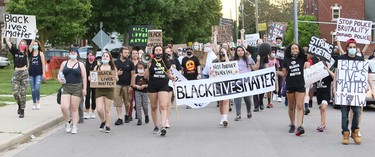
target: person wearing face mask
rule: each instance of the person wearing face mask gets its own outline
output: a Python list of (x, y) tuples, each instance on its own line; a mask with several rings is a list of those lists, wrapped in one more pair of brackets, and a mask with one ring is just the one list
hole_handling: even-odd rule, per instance
[[(280, 65), (279, 61), (276, 58), (276, 47), (271, 47), (271, 52), (268, 57), (268, 67), (274, 67), (277, 72), (277, 69), (279, 69)], [(273, 106), (271, 102), (271, 98), (275, 98), (273, 99), (276, 100), (275, 97), (277, 97), (277, 95), (280, 90), (275, 91), (273, 92), (268, 92), (267, 95), (267, 102), (268, 100), (267, 108), (272, 108)], [(281, 82), (278, 82), (278, 88), (280, 89), (282, 85), (281, 86)], [(280, 79), (275, 79), (278, 80)]]
[(190, 47), (189, 46), (186, 50), (186, 52), (187, 56), (183, 58), (181, 66), (183, 69), (183, 73), (184, 77), (188, 80), (193, 80), (200, 79), (201, 77), (201, 69), (199, 60), (193, 53), (193, 49)]
[[(343, 137), (341, 142), (345, 145), (349, 144), (349, 138), (350, 132), (351, 129), (351, 136), (356, 144), (361, 144), (361, 138), (359, 134), (359, 122), (361, 114), (361, 110), (362, 110), (361, 106), (354, 106), (339, 104), (336, 105), (341, 105), (341, 116), (342, 122), (341, 120), (342, 133)], [(364, 61), (364, 59), (363, 58), (356, 55), (357, 51), (357, 43), (355, 39), (348, 39), (346, 42), (346, 48), (347, 52), (342, 55), (339, 56), (335, 62), (333, 66), (336, 68), (336, 74), (338, 73), (337, 69), (338, 61), (341, 60), (353, 60)], [(368, 82), (373, 99), (375, 96), (375, 94), (373, 86), (370, 80), (372, 80), (371, 77), (370, 73), (368, 73)], [(349, 129), (349, 112), (351, 109), (353, 113), (351, 126), (350, 130)], [(336, 95), (336, 78), (334, 78), (333, 89), (333, 95)], [(370, 67), (368, 70), (371, 71)], [(367, 45), (365, 47), (367, 50)], [(341, 52), (342, 49), (339, 48)], [(340, 43), (339, 41), (338, 44)]]
[(32, 53), (29, 54), (29, 80), (31, 89), (33, 105), (31, 110), (39, 110), (40, 108), (40, 85), (42, 84), (42, 80), (46, 80), (45, 69), (45, 63), (46, 63), (45, 59), (44, 54), (41, 47), (40, 46), (40, 42), (38, 41), (33, 40), (30, 45), (28, 50)]
[(183, 57), (184, 59), (184, 55), (183, 48), (182, 47), (179, 47), (177, 51), (178, 56), (178, 60), (181, 66), (182, 62)]
[(211, 47), (211, 43), (206, 43), (205, 45), (204, 52), (208, 52), (205, 66), (202, 71), (202, 79), (208, 79), (209, 77), (209, 72), (212, 61), (217, 58), (216, 54), (213, 51)]
[[(79, 54), (78, 49), (72, 48), (69, 55), (69, 60), (65, 61), (61, 64), (58, 77), (58, 81), (62, 84), (63, 91), (61, 95), (61, 110), (63, 114), (64, 118), (66, 122), (65, 127), (67, 133), (77, 134), (78, 130), (77, 126), (79, 117), (78, 112), (79, 105), (81, 101), (82, 96), (85, 96), (87, 91), (87, 81), (85, 65), (79, 61)], [(72, 116), (71, 120), (70, 112)]]
[[(95, 117), (96, 102), (95, 95), (95, 89), (90, 87), (90, 81), (88, 78), (87, 83), (87, 90), (85, 100), (85, 109), (84, 116), (82, 116), (86, 119), (90, 119), (88, 118), (94, 119)], [(86, 71), (86, 75), (89, 76), (90, 76), (90, 71), (93, 71), (95, 66), (97, 66), (97, 61), (95, 60), (95, 56), (94, 52), (90, 51), (88, 51), (87, 54), (87, 59), (85, 63)], [(91, 103), (90, 101), (91, 99)]]
[(194, 42), (193, 45), (193, 50), (196, 51), (201, 51), (200, 47), (199, 42)]
[(145, 116), (145, 123), (149, 123), (148, 106), (148, 97), (147, 93), (148, 81), (144, 76), (144, 73), (146, 68), (146, 64), (139, 62), (136, 67), (137, 67), (137, 72), (138, 72), (135, 77), (133, 77), (134, 86), (133, 86), (135, 93), (136, 112), (137, 118), (138, 120), (137, 125), (142, 125), (142, 109)]
[(17, 112), (19, 116), (19, 118), (24, 118), (24, 110), (26, 106), (26, 97), (27, 85), (29, 73), (28, 74), (27, 55), (27, 49), (26, 42), (25, 40), (21, 40), (18, 45), (18, 48), (11, 43), (9, 38), (6, 38), (6, 42), (8, 47), (9, 48), (12, 55), (13, 55), (14, 69), (11, 81), (13, 89), (13, 95), (18, 105), (18, 109)]
[[(306, 89), (305, 90), (304, 71), (305, 67), (304, 67), (306, 60), (306, 56), (304, 51), (302, 47), (297, 44), (292, 44), (287, 46), (285, 50), (285, 56), (282, 71), (277, 71), (277, 74), (282, 77), (286, 77), (286, 88), (288, 103), (288, 111), (290, 123), (289, 133), (295, 133), (296, 136), (299, 136), (305, 133), (305, 131), (302, 125), (303, 125), (304, 108), (303, 105), (305, 93)], [(297, 125), (298, 127), (296, 133), (295, 131), (296, 125), (295, 127), (296, 108), (297, 110)]]

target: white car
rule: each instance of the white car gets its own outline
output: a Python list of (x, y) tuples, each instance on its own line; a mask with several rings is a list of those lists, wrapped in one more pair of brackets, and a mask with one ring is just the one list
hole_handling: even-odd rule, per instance
[(0, 68), (2, 68), (10, 66), (10, 62), (8, 58), (4, 57), (0, 57)]

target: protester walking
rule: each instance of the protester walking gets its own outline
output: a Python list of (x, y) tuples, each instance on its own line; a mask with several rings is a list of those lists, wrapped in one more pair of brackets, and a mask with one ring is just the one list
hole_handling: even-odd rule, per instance
[(137, 70), (137, 74), (135, 75), (134, 80), (133, 79), (134, 84), (133, 88), (135, 92), (135, 102), (137, 119), (138, 119), (137, 125), (142, 125), (142, 109), (145, 116), (145, 123), (149, 123), (148, 104), (148, 97), (147, 93), (148, 81), (144, 76), (145, 70), (147, 65), (141, 62), (138, 62), (137, 67), (136, 65)]
[(43, 82), (41, 81), (46, 79), (45, 71), (45, 63), (46, 63), (44, 54), (41, 46), (39, 41), (32, 40), (30, 47), (29, 45), (29, 51), (32, 52), (28, 55), (30, 56), (29, 63), (30, 64), (29, 69), (29, 80), (31, 89), (33, 105), (32, 108), (34, 110), (39, 110), (41, 106), (40, 105), (40, 87), (42, 83)]
[[(94, 119), (95, 117), (96, 103), (95, 92), (95, 88), (91, 88), (90, 85), (90, 81), (88, 78), (87, 83), (87, 93), (85, 99), (85, 107), (84, 118), (86, 119), (90, 119), (88, 118)], [(95, 59), (95, 54), (91, 51), (90, 50), (87, 54), (87, 59), (85, 63), (86, 73), (87, 76), (90, 77), (90, 71), (93, 71), (95, 66), (97, 66), (97, 62)]]

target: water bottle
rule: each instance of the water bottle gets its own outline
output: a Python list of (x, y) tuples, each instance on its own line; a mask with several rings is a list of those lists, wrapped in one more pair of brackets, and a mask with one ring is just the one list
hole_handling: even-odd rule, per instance
[(59, 71), (59, 77), (63, 84), (67, 83), (66, 82), (65, 76), (64, 75), (62, 71)]

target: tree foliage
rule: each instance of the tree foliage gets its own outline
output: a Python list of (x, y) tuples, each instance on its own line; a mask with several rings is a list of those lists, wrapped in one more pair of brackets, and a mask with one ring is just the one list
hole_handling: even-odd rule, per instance
[[(299, 44), (304, 47), (304, 46), (308, 46), (309, 43), (312, 36), (320, 36), (320, 32), (319, 25), (316, 23), (305, 23), (299, 22), (298, 25), (298, 34)], [(288, 27), (287, 29), (285, 38), (284, 43), (289, 44), (295, 42), (294, 33), (294, 23), (295, 22), (291, 21), (288, 23)], [(299, 15), (298, 20), (305, 21), (317, 21), (316, 17), (314, 16), (300, 16)]]
[(65, 43), (66, 44), (74, 43), (77, 38), (83, 36), (86, 32), (86, 28), (84, 24), (90, 17), (92, 8), (90, 0), (12, 0), (6, 4), (7, 13), (16, 14), (35, 15), (36, 17), (37, 28), (38, 28), (40, 37), (39, 39), (43, 45), (48, 39), (48, 42), (54, 45)]

